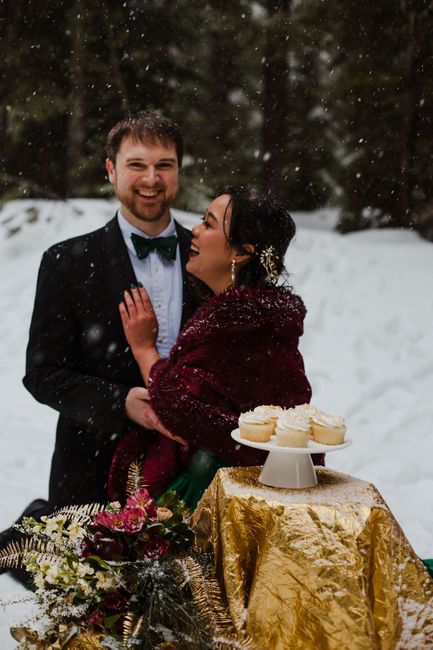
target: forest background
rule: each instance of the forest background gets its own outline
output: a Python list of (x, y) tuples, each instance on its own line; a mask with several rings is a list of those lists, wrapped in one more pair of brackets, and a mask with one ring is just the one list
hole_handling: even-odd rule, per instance
[(111, 188), (104, 175), (104, 147), (107, 131), (120, 118), (138, 110), (159, 111), (181, 123), (186, 141), (183, 188), (176, 206), (198, 212), (222, 185), (244, 183), (272, 189), (293, 210), (310, 210), (329, 204), (339, 207), (338, 229), (343, 232), (373, 227), (415, 228), (433, 240), (433, 3), (426, 0), (261, 0), (136, 0), (87, 2), (83, 0), (0, 0), (0, 200), (35, 197), (57, 198), (110, 196)]

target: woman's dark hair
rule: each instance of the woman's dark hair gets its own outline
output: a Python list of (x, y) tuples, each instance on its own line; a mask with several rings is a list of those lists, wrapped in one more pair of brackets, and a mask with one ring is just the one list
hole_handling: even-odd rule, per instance
[[(250, 255), (249, 259), (244, 263), (240, 264), (236, 270), (235, 279), (235, 286), (262, 286), (272, 284), (272, 279), (263, 261), (263, 254), (270, 253), (276, 277), (280, 276), (285, 271), (284, 264), (284, 257), (288, 247), (296, 232), (296, 226), (288, 210), (269, 193), (262, 193), (250, 188), (240, 186), (238, 187), (228, 187), (220, 194), (227, 194), (231, 197), (227, 209), (231, 208), (231, 218), (229, 231), (226, 235), (230, 245), (238, 251)], [(243, 247), (247, 244), (254, 245), (254, 252), (250, 253)]]

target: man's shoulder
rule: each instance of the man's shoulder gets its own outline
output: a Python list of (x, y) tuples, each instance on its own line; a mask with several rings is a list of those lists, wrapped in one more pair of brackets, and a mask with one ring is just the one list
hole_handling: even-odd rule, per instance
[(61, 241), (53, 245), (45, 251), (44, 256), (58, 258), (59, 256), (70, 255), (77, 257), (84, 255), (88, 252), (93, 252), (96, 248), (100, 248), (102, 241), (109, 233), (118, 229), (116, 216), (103, 226), (90, 232)]

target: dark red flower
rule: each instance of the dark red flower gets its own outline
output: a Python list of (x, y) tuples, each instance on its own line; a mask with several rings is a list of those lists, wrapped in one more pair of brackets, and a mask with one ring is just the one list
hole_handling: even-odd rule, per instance
[(111, 537), (102, 531), (97, 531), (94, 535), (92, 547), (92, 552), (86, 555), (94, 554), (106, 560), (118, 560), (123, 558), (125, 554), (125, 549), (123, 544), (118, 538)]
[(127, 607), (129, 600), (128, 596), (120, 592), (115, 592), (106, 594), (103, 600), (101, 605), (104, 609), (116, 612), (127, 611)]
[(94, 610), (88, 615), (86, 620), (87, 624), (93, 625), (97, 627), (102, 627), (103, 625), (103, 615), (100, 609), (99, 608)]
[(159, 559), (169, 551), (170, 544), (167, 540), (162, 538), (154, 537), (155, 538), (150, 538), (144, 541), (140, 542), (137, 548), (137, 554), (154, 559)]

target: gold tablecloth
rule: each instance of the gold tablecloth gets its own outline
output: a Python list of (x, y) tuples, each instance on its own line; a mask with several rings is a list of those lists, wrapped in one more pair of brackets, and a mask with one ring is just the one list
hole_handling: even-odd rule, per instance
[(259, 650), (416, 650), (433, 649), (433, 582), (379, 493), (373, 485), (350, 476), (326, 469), (317, 469), (319, 486), (302, 490), (270, 488), (257, 481), (261, 468), (226, 468), (219, 471), (200, 502), (193, 518), (199, 546), (215, 552), (217, 574), (228, 601), (231, 616), (240, 638), (251, 637)]

